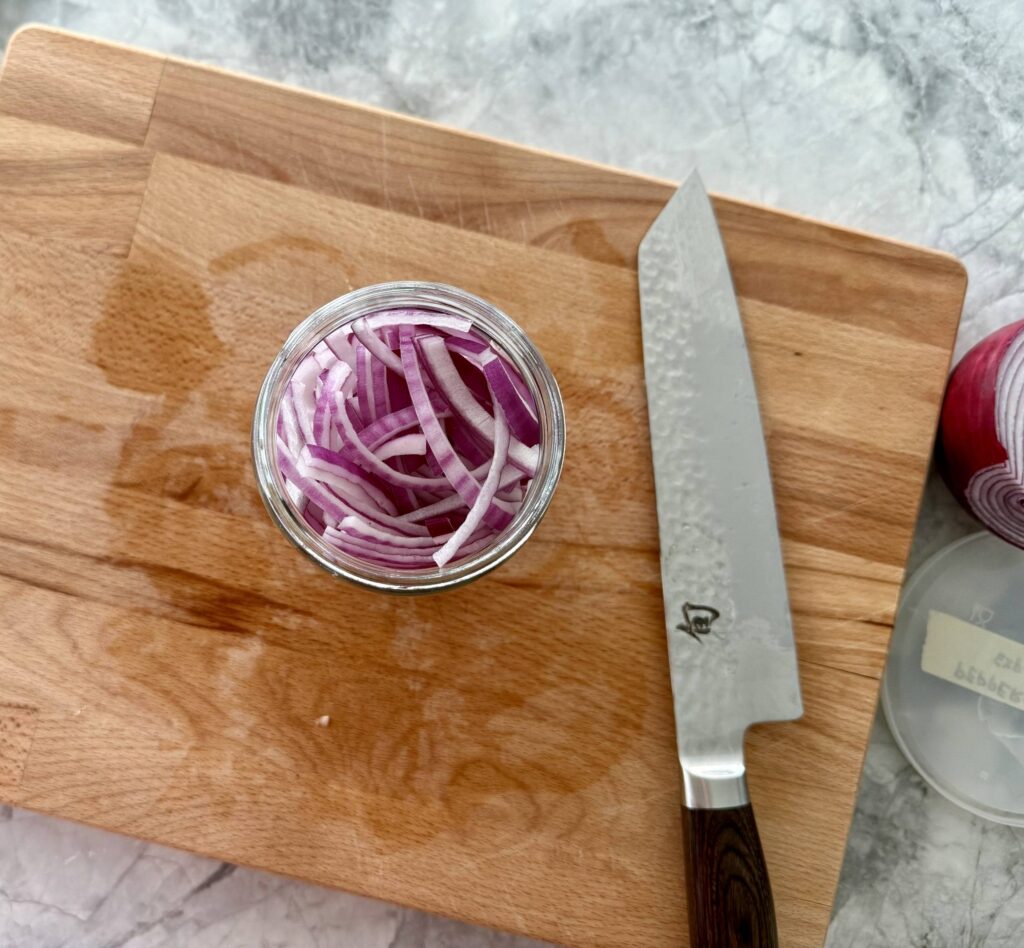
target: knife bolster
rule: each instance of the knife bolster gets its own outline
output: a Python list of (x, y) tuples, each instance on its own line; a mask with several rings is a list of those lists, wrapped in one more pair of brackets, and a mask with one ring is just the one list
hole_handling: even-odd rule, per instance
[(686, 807), (690, 809), (703, 810), (730, 809), (746, 805), (750, 800), (745, 774), (745, 767), (741, 757), (737, 762), (723, 766), (720, 762), (713, 766), (698, 767), (682, 766), (684, 797)]

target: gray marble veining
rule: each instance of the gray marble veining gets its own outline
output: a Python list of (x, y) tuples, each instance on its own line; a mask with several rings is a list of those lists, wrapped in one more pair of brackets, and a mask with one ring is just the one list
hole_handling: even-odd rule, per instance
[[(1019, 0), (650, 0), (427, 0), (295, 0), (1, 0), (0, 39), (24, 22), (42, 21), (225, 66), (519, 141), (676, 179), (696, 162), (711, 189), (951, 251), (965, 260), (971, 281), (957, 355), (992, 329), (1024, 314), (1024, 4)], [(0, 947), (155, 948), (354, 946), (358, 948), (456, 948), (529, 945), (526, 941), (166, 850), (26, 813), (0, 808)], [(1015, 948), (1024, 943), (1024, 833), (974, 819), (931, 792), (905, 762), (880, 722), (871, 742), (829, 939), (830, 948)], [(933, 479), (928, 490), (911, 562), (972, 527)]]

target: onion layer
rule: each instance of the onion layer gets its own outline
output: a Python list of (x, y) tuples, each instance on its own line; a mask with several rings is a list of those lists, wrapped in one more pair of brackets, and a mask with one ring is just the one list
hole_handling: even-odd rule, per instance
[(938, 447), (938, 466), (948, 486), (964, 507), (992, 532), (1011, 543), (1024, 548), (1024, 321), (1019, 321), (996, 331), (972, 348), (956, 367), (949, 381), (942, 409)]
[(519, 513), (538, 466), (540, 428), (530, 388), (507, 357), (463, 317), (405, 307), (368, 314), (320, 341), (297, 367), (279, 407), (277, 452), (286, 492), (310, 529), (341, 551), (373, 564), (398, 569), (423, 569), (455, 563), (488, 547)]

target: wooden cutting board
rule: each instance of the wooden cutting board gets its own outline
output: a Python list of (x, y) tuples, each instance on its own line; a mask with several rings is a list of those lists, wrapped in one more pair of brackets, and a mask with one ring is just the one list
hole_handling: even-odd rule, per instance
[[(636, 246), (674, 185), (522, 148), (331, 99), (55, 31), (32, 27), (13, 38), (0, 84), (0, 791), (3, 801), (199, 852), (576, 946), (686, 945), (679, 804), (638, 320)], [(756, 728), (748, 739), (750, 775), (786, 948), (822, 944), (963, 293), (964, 270), (948, 257), (719, 197), (716, 203), (745, 320), (765, 421), (797, 632), (806, 714), (801, 722)], [(455, 593), (409, 601), (369, 593), (329, 579), (278, 536), (257, 500), (247, 442), (256, 387), (288, 331), (319, 303), (366, 283), (409, 278), (452, 282), (494, 301), (525, 327), (548, 358), (564, 392), (570, 438), (563, 480), (544, 524), (520, 554), (490, 577)]]

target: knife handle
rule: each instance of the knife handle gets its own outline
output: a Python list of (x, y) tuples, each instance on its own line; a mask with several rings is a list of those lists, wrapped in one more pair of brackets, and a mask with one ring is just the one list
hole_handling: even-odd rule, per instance
[(693, 809), (683, 806), (683, 829), (686, 854), (689, 919), (692, 948), (779, 948), (774, 906), (767, 869), (751, 804), (747, 804), (727, 809)]

